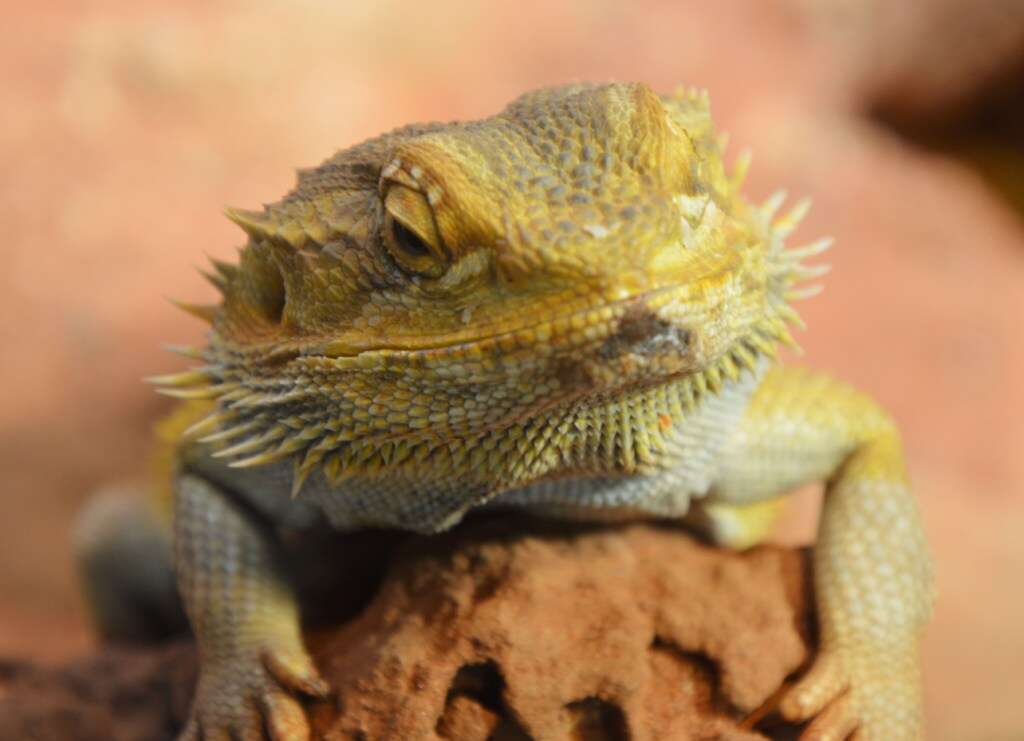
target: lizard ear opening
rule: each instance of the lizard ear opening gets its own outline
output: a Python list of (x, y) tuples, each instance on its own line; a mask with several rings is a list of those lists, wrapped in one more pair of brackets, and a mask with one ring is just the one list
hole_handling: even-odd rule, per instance
[(262, 306), (268, 319), (276, 324), (282, 322), (286, 296), (285, 287), (283, 277), (277, 265), (273, 265), (268, 272), (273, 274), (267, 276), (266, 284), (264, 288)]
[(241, 274), (245, 277), (239, 288), (244, 301), (265, 320), (276, 324), (282, 321), (286, 299), (286, 290), (283, 275), (269, 248), (264, 244), (252, 244), (243, 251), (241, 257)]
[(413, 274), (430, 277), (439, 277), (445, 270), (450, 260), (450, 255), (439, 234), (431, 208), (423, 194), (402, 185), (392, 184), (388, 189), (385, 198), (385, 219), (383, 231), (383, 241), (390, 255), (403, 270)]

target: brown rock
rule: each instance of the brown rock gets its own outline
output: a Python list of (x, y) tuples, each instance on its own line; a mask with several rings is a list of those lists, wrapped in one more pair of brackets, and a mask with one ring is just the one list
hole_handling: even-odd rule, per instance
[(174, 645), (141, 650), (109, 649), (96, 656), (72, 662), (58, 668), (47, 668), (23, 662), (0, 662), (0, 739), (31, 739), (35, 741), (137, 741), (169, 738), (185, 719), (196, 674), (195, 656), (191, 645), (183, 642)]
[(445, 739), (458, 739), (466, 741), (487, 741), (497, 729), (501, 720), (496, 713), (469, 696), (456, 693), (446, 705), (445, 709), (437, 724), (437, 735)]
[[(807, 658), (808, 585), (801, 553), (765, 547), (741, 555), (698, 544), (677, 527), (642, 524), (613, 527), (572, 526), (505, 517), (473, 522), (446, 536), (410, 539), (395, 547), (393, 538), (381, 539), (380, 559), (391, 549), (392, 564), (369, 604), (349, 623), (312, 630), (309, 640), (319, 666), (336, 691), (336, 701), (310, 705), (315, 736), (329, 739), (634, 739), (764, 739), (744, 718), (764, 703)], [(0, 686), (0, 738), (125, 739), (161, 738), (182, 723), (194, 679), (194, 658), (187, 645), (136, 652), (114, 651), (55, 670), (8, 666)], [(357, 547), (367, 556), (366, 540)]]

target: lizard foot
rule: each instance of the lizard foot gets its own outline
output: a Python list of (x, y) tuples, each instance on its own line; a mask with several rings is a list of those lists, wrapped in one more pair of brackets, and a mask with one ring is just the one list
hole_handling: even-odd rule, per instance
[(274, 741), (308, 741), (309, 727), (304, 711), (292, 691), (323, 698), (330, 688), (319, 674), (307, 653), (300, 649), (289, 653), (269, 650), (246, 658), (238, 657), (203, 665), (188, 722), (178, 741), (262, 741), (268, 737)]
[(891, 645), (867, 647), (860, 645), (846, 650), (823, 649), (809, 671), (782, 698), (779, 709), (783, 716), (792, 721), (811, 721), (800, 737), (801, 741), (844, 741), (849, 738), (859, 741), (917, 741), (923, 737), (916, 652), (904, 646)]

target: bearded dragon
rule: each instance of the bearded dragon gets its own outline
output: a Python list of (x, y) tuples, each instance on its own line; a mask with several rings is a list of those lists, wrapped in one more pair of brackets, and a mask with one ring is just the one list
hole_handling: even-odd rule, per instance
[[(173, 523), (173, 545), (118, 562), (123, 574), (163, 558), (167, 575), (173, 572), (200, 650), (200, 679), (183, 739), (307, 739), (310, 730), (296, 693), (323, 694), (328, 690), (303, 644), (294, 587), (282, 559), (279, 533), (327, 525), (342, 531), (381, 526), (431, 534), (451, 527), (474, 508), (515, 507), (566, 518), (680, 517), (726, 547), (745, 548), (766, 538), (782, 495), (804, 482), (827, 482), (813, 564), (821, 647), (809, 671), (783, 694), (779, 707), (786, 718), (810, 721), (803, 738), (893, 740), (921, 738), (919, 637), (933, 604), (930, 560), (894, 424), (872, 399), (825, 375), (778, 365), (775, 351), (800, 321), (791, 303), (815, 291), (805, 283), (823, 272), (804, 261), (826, 250), (829, 239), (790, 249), (783, 243), (807, 209), (806, 201), (778, 217), (781, 196), (755, 207), (740, 194), (744, 165), (727, 174), (704, 92), (660, 96), (642, 84), (573, 85), (527, 93), (491, 119), (406, 126), (342, 151), (318, 167), (300, 172), (295, 190), (261, 211), (226, 210), (248, 236), (237, 265), (215, 261), (209, 278), (223, 295), (217, 306), (184, 306), (212, 326), (194, 370), (153, 379), (167, 394), (187, 400), (169, 425), (165, 512)], [(109, 574), (85, 570), (107, 632), (117, 632)], [(86, 564), (117, 551), (109, 539), (93, 539), (83, 555)], [(124, 541), (125, 527), (107, 533)]]

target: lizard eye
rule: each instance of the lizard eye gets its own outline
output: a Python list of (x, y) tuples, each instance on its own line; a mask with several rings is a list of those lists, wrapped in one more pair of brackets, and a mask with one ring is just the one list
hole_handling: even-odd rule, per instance
[(389, 220), (390, 233), (390, 241), (412, 260), (428, 255), (430, 251), (427, 245), (418, 235), (392, 216)]
[(438, 231), (431, 208), (423, 194), (401, 185), (394, 184), (388, 189), (385, 199), (385, 220), (383, 232), (383, 240), (390, 255), (400, 268), (411, 274), (429, 277), (439, 277), (445, 270), (449, 261), (449, 255)]

